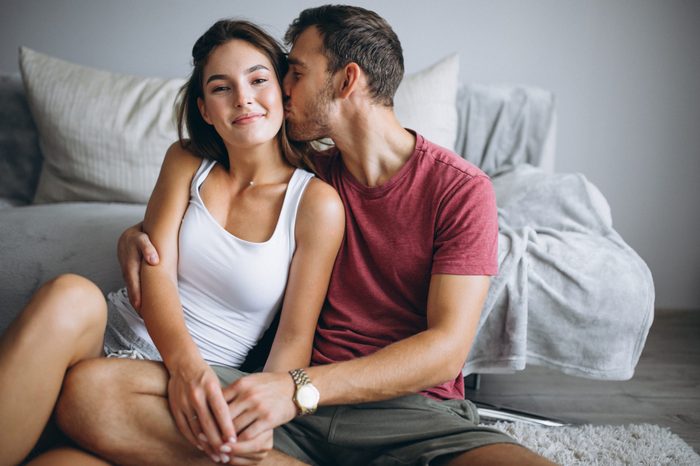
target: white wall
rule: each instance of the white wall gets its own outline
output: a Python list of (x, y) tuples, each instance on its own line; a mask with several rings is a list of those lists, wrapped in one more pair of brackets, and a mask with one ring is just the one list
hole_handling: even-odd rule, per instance
[[(599, 187), (610, 203), (616, 228), (649, 265), (655, 278), (658, 308), (700, 308), (700, 182), (700, 90), (700, 2), (673, 0), (593, 0), (576, 2), (568, 0), (481, 0), (415, 1), (355, 1), (351, 3), (375, 9), (393, 25), (403, 43), (408, 71), (415, 71), (454, 51), (460, 52), (462, 79), (484, 83), (523, 83), (553, 90), (558, 98), (559, 126), (556, 170), (582, 172)], [(168, 0), (0, 0), (0, 71), (17, 72), (17, 46), (22, 45), (75, 62), (120, 72), (168, 77), (183, 76), (189, 72), (189, 52), (194, 41), (216, 18), (242, 16), (262, 24), (280, 38), (289, 22), (302, 8), (323, 3), (300, 0), (288, 0), (275, 7), (268, 1), (199, 0), (195, 2)]]

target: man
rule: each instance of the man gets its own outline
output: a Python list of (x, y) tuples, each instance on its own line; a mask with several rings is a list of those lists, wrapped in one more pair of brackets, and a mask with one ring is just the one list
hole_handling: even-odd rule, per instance
[[(274, 447), (278, 452), (264, 458), (265, 464), (296, 464), (292, 457), (311, 464), (551, 464), (497, 431), (477, 426), (474, 406), (465, 400), (461, 370), (473, 340), (491, 276), (497, 273), (497, 225), (495, 199), (489, 179), (475, 167), (449, 151), (402, 127), (393, 113), (393, 96), (404, 73), (400, 42), (386, 21), (371, 11), (349, 6), (324, 6), (303, 11), (291, 25), (285, 38), (292, 45), (289, 71), (285, 78), (287, 130), (292, 139), (307, 141), (329, 136), (337, 148), (315, 160), (322, 178), (338, 190), (345, 205), (347, 226), (315, 337), (311, 366), (286, 373), (220, 374), (237, 439), (228, 441), (202, 433), (200, 447), (215, 461), (252, 465), (262, 459), (269, 448), (269, 431), (274, 428)], [(119, 463), (165, 463), (209, 461), (178, 433), (168, 413), (164, 375), (154, 377), (149, 364), (137, 361), (96, 361), (77, 368), (58, 407), (59, 424), (85, 447)], [(122, 235), (120, 254), (132, 298), (138, 301), (138, 247), (149, 262), (158, 256), (143, 234), (133, 228)], [(77, 419), (68, 419), (61, 413), (70, 412)]]

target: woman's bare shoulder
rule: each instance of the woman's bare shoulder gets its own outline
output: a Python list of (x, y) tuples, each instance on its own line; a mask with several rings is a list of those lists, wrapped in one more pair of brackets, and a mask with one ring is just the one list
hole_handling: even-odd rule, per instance
[(308, 222), (309, 226), (316, 228), (344, 228), (344, 223), (345, 217), (343, 204), (336, 190), (331, 186), (325, 182), (317, 178), (312, 178), (306, 188), (299, 207), (297, 222)]

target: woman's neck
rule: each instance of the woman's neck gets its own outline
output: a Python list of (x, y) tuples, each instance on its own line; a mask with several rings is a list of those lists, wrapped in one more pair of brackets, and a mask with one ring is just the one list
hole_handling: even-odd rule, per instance
[(234, 184), (243, 188), (267, 184), (278, 183), (286, 179), (293, 168), (284, 158), (276, 138), (268, 143), (250, 147), (235, 147), (227, 145), (229, 164), (228, 174)]

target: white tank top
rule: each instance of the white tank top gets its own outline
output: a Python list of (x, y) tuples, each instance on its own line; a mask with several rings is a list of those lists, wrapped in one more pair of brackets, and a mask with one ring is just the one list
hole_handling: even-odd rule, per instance
[[(261, 243), (245, 241), (230, 233), (217, 222), (204, 205), (199, 189), (216, 162), (204, 159), (192, 181), (189, 205), (183, 218), (179, 238), (178, 285), (186, 325), (203, 358), (211, 364), (239, 367), (249, 351), (257, 342), (270, 325), (282, 302), (291, 261), (295, 248), (295, 222), (300, 199), (313, 174), (296, 168), (289, 182), (277, 224), (271, 238)], [(143, 323), (131, 306), (117, 306), (131, 329), (148, 343), (153, 344)]]

